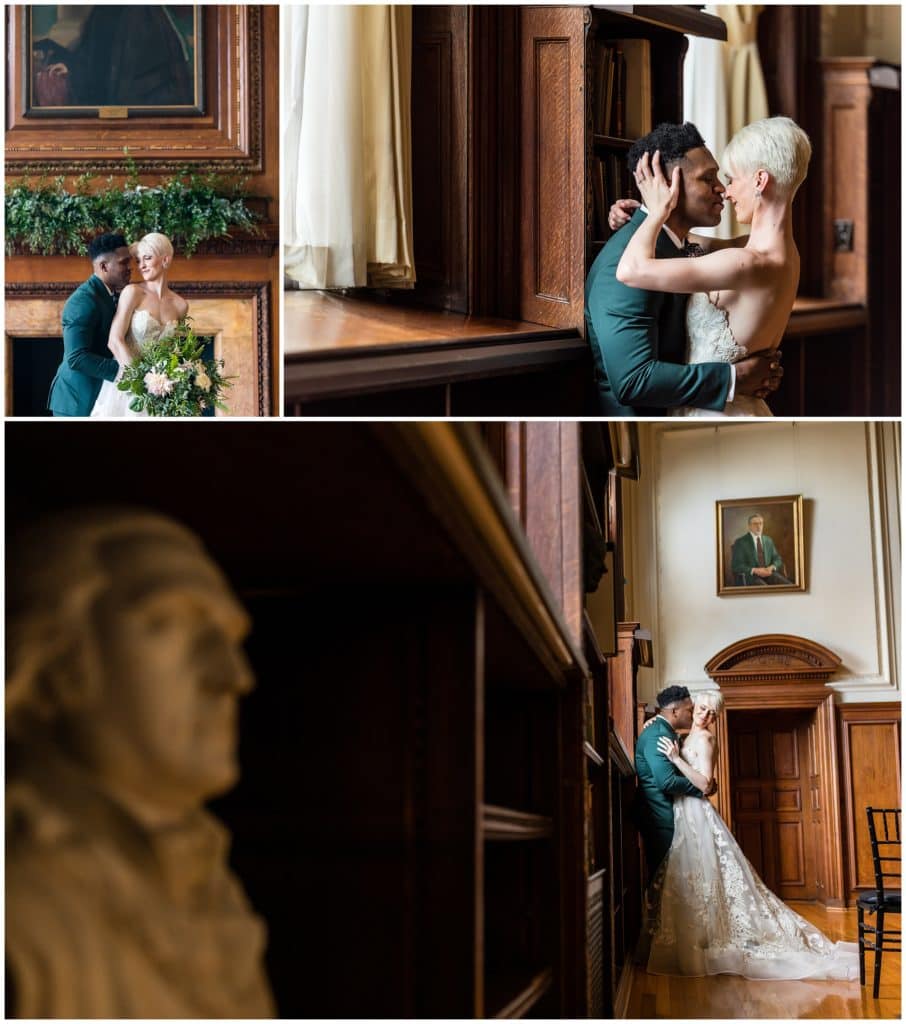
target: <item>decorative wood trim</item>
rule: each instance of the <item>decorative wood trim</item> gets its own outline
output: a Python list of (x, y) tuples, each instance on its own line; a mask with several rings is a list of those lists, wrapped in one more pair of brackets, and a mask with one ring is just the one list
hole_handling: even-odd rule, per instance
[[(178, 282), (179, 293), (191, 301), (232, 299), (253, 300), (252, 340), (257, 377), (249, 409), (233, 415), (269, 416), (273, 392), (270, 334), (270, 288), (268, 282)], [(7, 282), (5, 286), (6, 307), (5, 328), (7, 339), (7, 390), (6, 405), (7, 415), (11, 415), (11, 338), (29, 336), (22, 334), (9, 303), (43, 299), (57, 302), (62, 312), (62, 304), (82, 282)], [(201, 323), (199, 328), (204, 329), (205, 324)], [(208, 316), (210, 322), (211, 313), (209, 309)]]
[[(233, 257), (273, 257), (279, 245), (279, 231), (276, 224), (262, 224), (262, 235), (254, 235), (243, 232), (215, 238), (211, 238), (199, 243), (192, 255), (195, 257), (223, 255)], [(12, 257), (24, 257), (30, 259), (39, 259), (52, 254), (34, 253), (15, 241), (9, 248), (8, 255)]]
[(514, 1019), (524, 1017), (530, 1010), (544, 995), (551, 987), (553, 983), (553, 972), (549, 967), (533, 978), (529, 985), (504, 1007), (494, 1015), (498, 1019)]
[(723, 649), (706, 663), (705, 670), (711, 678), (723, 685), (757, 681), (761, 683), (785, 683), (803, 679), (824, 684), (841, 664), (841, 659), (822, 645), (793, 635), (765, 634), (739, 641)]
[(520, 841), (550, 838), (554, 832), (553, 819), (548, 816), (522, 812), (508, 808), (485, 804), (482, 807), (481, 825), (484, 838), (488, 840)]
[(24, 83), (19, 50), (25, 7), (7, 7), (8, 77), (6, 157), (6, 175), (123, 173), (130, 169), (125, 154), (126, 148), (139, 173), (176, 173), (192, 163), (203, 162), (206, 170), (246, 174), (263, 170), (262, 12), (259, 5), (221, 5), (204, 8), (207, 34), (205, 78), (210, 112), (199, 117), (181, 118), (151, 117), (104, 123), (102, 132), (94, 119), (40, 118), (40, 123), (24, 117)]
[(388, 449), (406, 469), (406, 473), (440, 521), (454, 537), (465, 558), (517, 628), (556, 684), (564, 685), (570, 677), (587, 675), (588, 669), (515, 518), (494, 467), (479, 440), (473, 437), (467, 425), (416, 422), (404, 424), (385, 423), (374, 427), (387, 442)]
[(332, 353), (320, 353), (315, 357), (287, 357), (285, 361), (285, 395), (287, 404), (375, 393), (401, 387), (452, 383), (536, 370), (540, 372), (555, 367), (582, 361), (588, 357), (588, 346), (573, 332), (564, 335), (526, 340), (521, 339), (438, 343), (367, 351), (355, 350)]

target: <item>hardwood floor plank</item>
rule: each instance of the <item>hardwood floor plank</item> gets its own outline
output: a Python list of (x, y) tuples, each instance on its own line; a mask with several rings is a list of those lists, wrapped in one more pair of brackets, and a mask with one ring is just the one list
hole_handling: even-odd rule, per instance
[[(649, 975), (643, 965), (635, 967), (626, 1016), (637, 1019), (899, 1019), (901, 1015), (901, 953), (884, 953), (879, 999), (871, 996), (872, 958), (868, 953), (866, 968), (868, 984), (862, 988), (858, 982), (816, 981), (756, 982), (729, 975), (706, 978), (686, 978)], [(789, 906), (833, 940), (857, 941), (856, 910), (831, 911), (814, 904), (795, 902)]]

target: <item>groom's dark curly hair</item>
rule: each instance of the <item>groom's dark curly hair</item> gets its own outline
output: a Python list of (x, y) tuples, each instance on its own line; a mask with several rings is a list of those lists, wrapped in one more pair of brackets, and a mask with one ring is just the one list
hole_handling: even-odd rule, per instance
[(126, 247), (127, 243), (123, 235), (119, 233), (105, 233), (97, 236), (88, 243), (87, 251), (90, 260), (93, 262), (100, 257), (114, 252), (120, 248)]
[(661, 164), (667, 178), (672, 170), (672, 164), (682, 159), (689, 150), (707, 146), (694, 123), (687, 122), (683, 124), (662, 123), (651, 132), (634, 143), (628, 153), (627, 162), (630, 172), (634, 172), (638, 162), (646, 152), (652, 157), (655, 151), (659, 149), (661, 156)]
[(689, 690), (685, 686), (673, 685), (662, 690), (656, 697), (656, 704), (659, 709), (664, 709), (672, 705), (690, 698)]

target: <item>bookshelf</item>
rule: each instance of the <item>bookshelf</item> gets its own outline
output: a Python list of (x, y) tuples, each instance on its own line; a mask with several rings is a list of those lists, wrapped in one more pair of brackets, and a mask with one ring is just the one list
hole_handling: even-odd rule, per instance
[(521, 89), (523, 152), (521, 191), (522, 259), (519, 314), (523, 319), (556, 327), (574, 327), (584, 333), (584, 281), (589, 266), (609, 237), (605, 214), (616, 197), (634, 194), (625, 158), (634, 139), (662, 121), (680, 121), (682, 116), (682, 67), (687, 46), (686, 33), (725, 40), (727, 28), (720, 19), (685, 5), (623, 5), (611, 8), (523, 8), (521, 14)]

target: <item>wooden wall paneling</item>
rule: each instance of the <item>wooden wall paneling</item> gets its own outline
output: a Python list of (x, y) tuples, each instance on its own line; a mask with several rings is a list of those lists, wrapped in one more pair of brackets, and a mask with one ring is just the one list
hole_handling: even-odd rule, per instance
[(900, 750), (901, 704), (892, 702), (873, 704), (844, 704), (839, 708), (841, 761), (840, 768), (844, 801), (844, 828), (847, 894), (852, 901), (862, 890), (875, 886), (865, 810), (867, 806), (896, 807), (901, 805)]
[(419, 277), (413, 295), (430, 305), (459, 312), (470, 312), (469, 293), (470, 196), (469, 181), (469, 156), (472, 145), (469, 116), (471, 98), (469, 88), (470, 53), (469, 36), (470, 7), (446, 5), (414, 5), (413, 10), (413, 84), (412, 96), (413, 166), (413, 212), (414, 256)]
[(521, 145), (522, 151), (520, 244), (522, 249), (520, 318), (556, 327), (572, 327), (584, 334), (585, 162), (585, 36), (590, 17), (586, 9), (576, 8), (523, 8), (521, 26)]
[(519, 89), (519, 38), (520, 10), (518, 6), (472, 5), (471, 10), (471, 100), (470, 119), (472, 126), (471, 176), (472, 214), (470, 257), (470, 313), (518, 319), (520, 304), (519, 282), (520, 256), (519, 225), (520, 156)]
[(581, 558), (581, 499), (579, 428), (577, 423), (530, 422), (524, 424), (525, 521), (524, 526), (529, 544), (547, 578), (575, 643), (581, 644), (581, 620), (583, 604)]
[[(871, 58), (828, 58), (823, 60), (824, 84), (823, 158), (826, 170), (824, 204), (824, 294), (832, 298), (863, 303), (867, 302), (867, 283), (869, 268), (868, 197), (869, 191), (867, 156), (871, 142), (868, 133), (868, 109), (872, 93), (866, 72), (873, 62)], [(835, 251), (831, 226), (835, 219), (849, 219), (854, 224), (852, 251)]]
[(823, 138), (821, 80), (818, 58), (820, 54), (820, 5), (764, 5), (758, 17), (758, 48), (764, 76), (770, 115), (786, 115), (795, 120), (812, 139), (813, 149), (808, 176), (797, 194), (793, 209), (793, 229), (801, 259), (799, 293), (814, 297), (823, 294), (823, 232), (814, 230), (814, 225), (823, 223), (823, 152), (819, 140)]
[(641, 625), (637, 622), (618, 622), (617, 629), (618, 656), (608, 660), (609, 694), (609, 706), (613, 731), (619, 739), (631, 761), (634, 756), (635, 738), (635, 720), (637, 701), (636, 683), (637, 667), (637, 656), (634, 632)]

